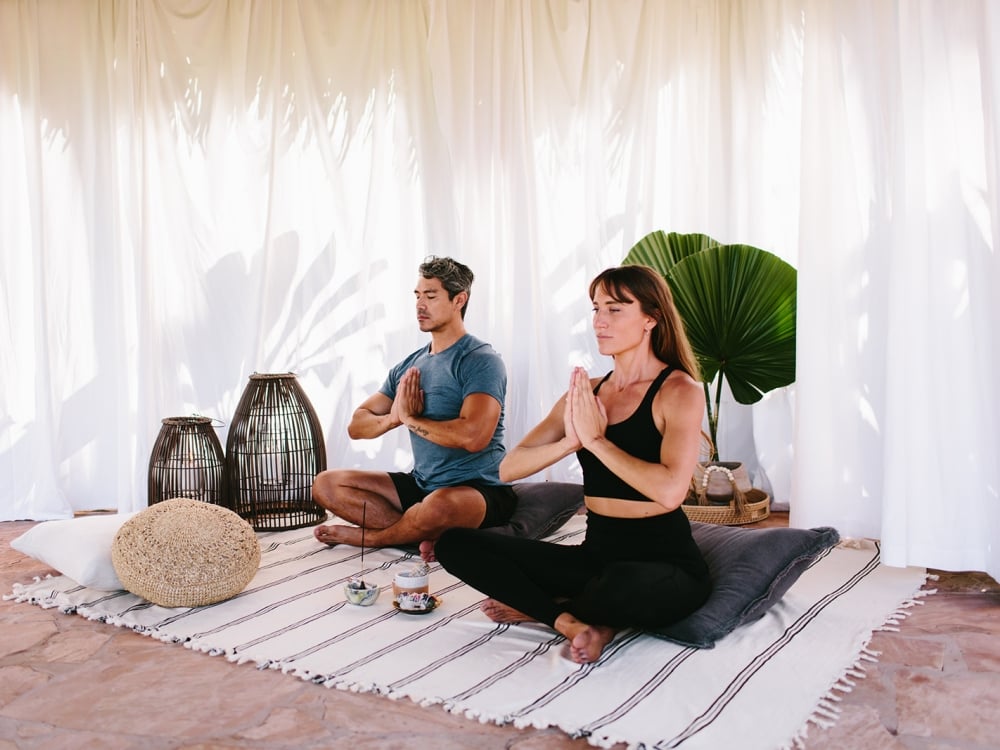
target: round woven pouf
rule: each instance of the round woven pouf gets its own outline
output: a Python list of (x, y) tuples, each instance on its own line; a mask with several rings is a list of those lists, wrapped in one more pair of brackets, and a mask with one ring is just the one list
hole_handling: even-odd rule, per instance
[(111, 550), (113, 567), (126, 590), (164, 607), (190, 607), (203, 606), (227, 599), (241, 592), (255, 575), (260, 561), (260, 547), (252, 527), (235, 512), (217, 505), (185, 498), (175, 498), (155, 504), (138, 513), (123, 524), (115, 536)]

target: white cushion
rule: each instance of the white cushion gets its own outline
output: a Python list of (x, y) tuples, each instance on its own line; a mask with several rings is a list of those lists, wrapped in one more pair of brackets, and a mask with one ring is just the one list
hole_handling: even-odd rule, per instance
[(136, 513), (85, 516), (71, 519), (41, 522), (10, 542), (12, 548), (45, 564), (78, 583), (95, 589), (107, 591), (120, 590), (123, 586), (112, 565), (111, 549), (114, 538), (120, 527)]

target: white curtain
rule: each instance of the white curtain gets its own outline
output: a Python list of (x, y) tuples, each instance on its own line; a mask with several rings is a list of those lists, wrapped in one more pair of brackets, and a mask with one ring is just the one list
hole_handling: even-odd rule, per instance
[(1000, 8), (991, 2), (835, 4), (818, 1), (807, 8), (804, 39), (797, 405), (792, 523), (799, 525), (830, 524), (848, 534), (881, 537), (886, 562), (1000, 573), (1000, 400), (994, 387), (1000, 358), (996, 332), (1000, 321), (1000, 207), (998, 201), (1000, 126)]
[[(790, 504), (792, 525), (834, 525), (845, 535), (880, 536), (888, 562), (998, 572), (998, 400), (989, 387), (997, 364), (998, 128), (1000, 20), (989, 0), (930, 1), (710, 0), (290, 2), (0, 0), (0, 344), (0, 519), (62, 517), (78, 509), (144, 507), (148, 457), (162, 418), (198, 413), (220, 420), (220, 441), (251, 372), (296, 372), (324, 425), (329, 465), (382, 469), (409, 467), (406, 436), (351, 442), (344, 429), (353, 407), (376, 388), (389, 365), (422, 343), (410, 304), (417, 265), (428, 254), (457, 256), (476, 271), (467, 325), (503, 353), (510, 375), (506, 416), (509, 441), (519, 440), (563, 391), (571, 364), (610, 369), (591, 342), (586, 282), (652, 229), (706, 234), (771, 250), (799, 268), (798, 382), (751, 409), (724, 403), (722, 452), (747, 461), (778, 503)], [(573, 458), (537, 478), (578, 479)]]

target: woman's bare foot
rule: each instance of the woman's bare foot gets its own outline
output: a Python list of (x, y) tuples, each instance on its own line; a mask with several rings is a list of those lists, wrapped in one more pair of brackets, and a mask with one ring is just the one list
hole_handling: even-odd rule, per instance
[(514, 624), (526, 622), (534, 622), (535, 620), (527, 615), (503, 603), (489, 597), (480, 604), (481, 611), (491, 620), (498, 623), (510, 624)]
[(569, 656), (575, 662), (581, 664), (593, 663), (598, 660), (604, 648), (613, 638), (617, 631), (612, 627), (591, 625), (580, 621), (570, 614), (564, 612), (557, 618), (554, 628), (569, 640)]
[(608, 626), (589, 626), (573, 638), (570, 645), (570, 656), (574, 662), (583, 664), (593, 662), (598, 660), (604, 648), (613, 638), (616, 631)]

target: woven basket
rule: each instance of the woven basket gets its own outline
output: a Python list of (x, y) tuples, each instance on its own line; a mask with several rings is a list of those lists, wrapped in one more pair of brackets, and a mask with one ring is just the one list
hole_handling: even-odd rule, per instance
[(749, 477), (742, 463), (732, 462), (698, 463), (687, 497), (681, 506), (690, 520), (725, 525), (740, 525), (758, 522), (769, 516), (770, 497), (764, 492), (750, 486)]
[(113, 567), (126, 590), (163, 607), (198, 607), (225, 600), (241, 592), (257, 572), (260, 559), (260, 546), (252, 527), (235, 512), (217, 505), (185, 498), (173, 498), (151, 506), (127, 520), (116, 533), (111, 550)]
[(737, 508), (735, 499), (728, 505), (700, 505), (690, 496), (681, 507), (690, 520), (699, 522), (726, 525), (740, 525), (753, 523), (766, 519), (769, 515), (770, 496), (761, 490), (753, 488), (744, 493), (744, 503), (742, 509)]

